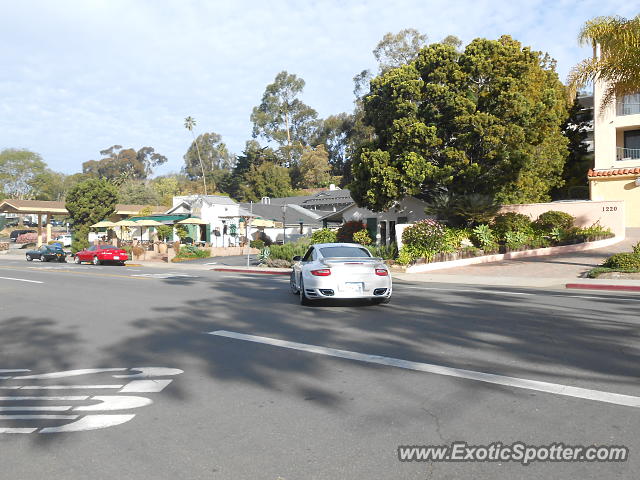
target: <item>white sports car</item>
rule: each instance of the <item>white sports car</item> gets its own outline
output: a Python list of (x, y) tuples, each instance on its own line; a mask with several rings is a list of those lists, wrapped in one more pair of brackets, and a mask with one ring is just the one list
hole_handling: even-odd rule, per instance
[(303, 257), (295, 256), (290, 279), (291, 293), (300, 295), (300, 303), (307, 306), (310, 301), (329, 298), (356, 299), (362, 298), (371, 300), (377, 303), (389, 303), (392, 292), (392, 280), (388, 268), (380, 258), (372, 257), (369, 251), (361, 245), (350, 243), (327, 243), (312, 245)]

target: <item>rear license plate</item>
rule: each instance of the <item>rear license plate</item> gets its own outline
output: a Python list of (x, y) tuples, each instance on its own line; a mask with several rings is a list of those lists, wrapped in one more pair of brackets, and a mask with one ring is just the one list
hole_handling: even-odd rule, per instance
[(114, 261), (115, 260), (119, 260), (121, 258), (118, 256), (113, 256)]
[(363, 290), (363, 283), (361, 282), (346, 282), (345, 285), (345, 291), (351, 293), (362, 294)]

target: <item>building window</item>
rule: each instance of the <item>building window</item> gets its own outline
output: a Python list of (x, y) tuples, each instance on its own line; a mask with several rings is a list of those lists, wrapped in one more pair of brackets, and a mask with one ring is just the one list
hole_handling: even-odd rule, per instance
[(617, 160), (635, 160), (640, 159), (640, 130), (633, 130), (629, 131), (623, 131), (624, 139), (624, 147), (617, 147)]
[(635, 94), (631, 95), (627, 95), (622, 98), (622, 100), (617, 103), (616, 108), (618, 116), (631, 115), (640, 114), (640, 94)]

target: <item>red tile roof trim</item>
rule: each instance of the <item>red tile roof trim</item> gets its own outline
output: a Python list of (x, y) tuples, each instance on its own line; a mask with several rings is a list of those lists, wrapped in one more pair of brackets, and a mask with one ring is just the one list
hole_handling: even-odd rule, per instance
[(636, 167), (634, 168), (624, 168), (616, 169), (600, 170), (596, 170), (590, 169), (588, 173), (588, 178), (599, 177), (605, 177), (627, 175), (633, 175), (637, 174), (640, 175), (640, 167)]

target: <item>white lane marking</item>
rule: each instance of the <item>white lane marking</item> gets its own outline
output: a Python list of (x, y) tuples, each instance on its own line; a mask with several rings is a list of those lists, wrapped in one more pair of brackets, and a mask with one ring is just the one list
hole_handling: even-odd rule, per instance
[(18, 434), (23, 433), (32, 433), (36, 432), (37, 428), (34, 427), (30, 428), (20, 428), (17, 427), (13, 428), (0, 428), (0, 433), (14, 433)]
[(77, 419), (80, 415), (44, 415), (37, 414), (33, 415), (0, 415), (0, 420), (36, 420), (43, 419), (50, 420), (48, 419), (59, 420), (73, 420)]
[(93, 430), (106, 428), (122, 424), (127, 422), (134, 418), (136, 414), (130, 414), (126, 415), (92, 415), (86, 416), (75, 422), (57, 427), (49, 427), (40, 429), (40, 433), (54, 433), (73, 432)]
[(119, 372), (127, 370), (127, 368), (94, 368), (92, 369), (83, 369), (63, 371), (41, 374), (21, 376), (14, 376), (13, 379), (48, 379), (63, 378), (84, 375), (96, 373), (111, 372)]
[(0, 401), (28, 401), (32, 400), (53, 401), (80, 401), (87, 400), (90, 396), (6, 396), (4, 397), (0, 397)]
[[(54, 391), (59, 390), (118, 390), (107, 395), (76, 395), (44, 396), (24, 395), (0, 396), (0, 421), (68, 420), (63, 425), (47, 427), (43, 426), (19, 425), (8, 427), (0, 426), (0, 433), (53, 433), (85, 431), (105, 428), (125, 423), (134, 418), (136, 414), (105, 414), (101, 412), (114, 412), (141, 408), (152, 404), (153, 400), (145, 396), (131, 395), (120, 395), (124, 392), (160, 392), (174, 380), (165, 378), (185, 373), (180, 369), (160, 367), (134, 367), (130, 368), (97, 368), (81, 369), (26, 375), (2, 376), (3, 380), (27, 380), (31, 385), (1, 385), (0, 389), (6, 389), (21, 393), (26, 390)], [(87, 375), (107, 375), (129, 381), (122, 384), (38, 385), (35, 380), (56, 380)], [(29, 369), (3, 369), (3, 373), (26, 373)], [(92, 402), (91, 404), (75, 405), (67, 403), (76, 401)], [(77, 415), (62, 415), (57, 412), (79, 413)]]
[(31, 370), (27, 369), (0, 369), (0, 373), (20, 372), (28, 372)]
[(28, 405), (19, 407), (13, 406), (0, 406), (0, 412), (7, 411), (67, 411), (71, 409), (71, 406), (33, 406)]
[(124, 378), (129, 378), (133, 379), (138, 378), (149, 378), (161, 376), (174, 376), (179, 374), (184, 373), (183, 370), (173, 368), (157, 367), (132, 367), (128, 370), (134, 370), (138, 372), (126, 375), (111, 375), (115, 378), (121, 379)]
[(428, 290), (434, 290), (447, 291), (453, 294), (460, 292), (468, 292), (479, 293), (507, 295), (523, 295), (527, 296), (531, 295), (535, 295), (534, 293), (516, 292), (493, 290), (464, 289), (450, 288), (426, 287), (418, 287), (402, 285), (396, 285), (394, 286), (394, 290), (401, 290), (405, 288), (409, 289)]
[(30, 280), (17, 278), (7, 277), (0, 277), (0, 279), (14, 281), (24, 282), (31, 283), (42, 284), (45, 282), (40, 281)]
[(0, 386), (0, 389), (9, 389), (32, 390), (53, 390), (76, 389), (120, 389), (125, 385), (49, 385), (45, 386), (33, 385), (26, 385), (24, 386)]
[(138, 408), (152, 404), (152, 400), (145, 397), (131, 396), (94, 396), (89, 399), (99, 401), (102, 403), (86, 406), (79, 406), (72, 409), (75, 411), (108, 411)]
[(135, 380), (130, 382), (121, 389), (118, 393), (153, 393), (162, 391), (164, 388), (172, 382), (172, 380)]
[(222, 330), (207, 332), (212, 335), (270, 345), (334, 357), (413, 370), (494, 384), (543, 392), (619, 405), (634, 407), (640, 407), (640, 397), (545, 382), (455, 368), (432, 364), (409, 361), (395, 358), (361, 353), (264, 337)]

